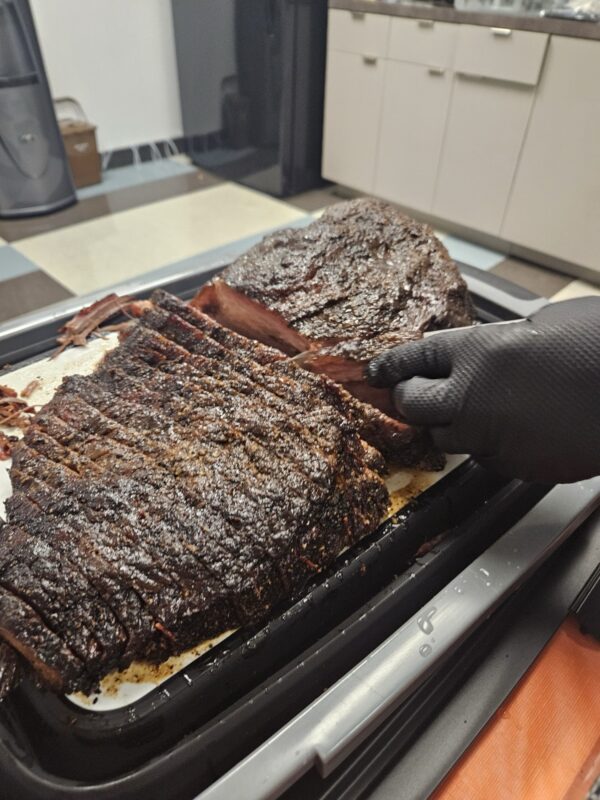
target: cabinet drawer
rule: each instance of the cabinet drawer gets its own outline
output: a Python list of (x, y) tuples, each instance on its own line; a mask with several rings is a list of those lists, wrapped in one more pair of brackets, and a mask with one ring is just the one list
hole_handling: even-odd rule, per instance
[(390, 18), (384, 15), (334, 9), (329, 11), (328, 26), (328, 47), (337, 50), (375, 56), (385, 56), (387, 52)]
[(443, 67), (450, 67), (453, 61), (459, 25), (431, 20), (427, 20), (400, 18), (395, 18), (391, 20), (388, 54), (390, 59), (418, 64)]
[(459, 29), (455, 60), (455, 72), (476, 76), (537, 86), (549, 36), (543, 33), (512, 30), (508, 28), (498, 28), (468, 25), (460, 25)]

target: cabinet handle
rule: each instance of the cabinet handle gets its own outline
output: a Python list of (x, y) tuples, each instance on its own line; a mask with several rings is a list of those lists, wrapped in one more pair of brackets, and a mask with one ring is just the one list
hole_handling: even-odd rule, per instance
[(438, 67), (429, 67), (428, 70), (429, 74), (433, 75), (434, 76), (442, 76), (444, 75), (446, 70), (444, 68)]
[(357, 20), (355, 21), (360, 21), (364, 20), (366, 16), (364, 12), (352, 11), (351, 13), (352, 19)]
[(491, 30), (492, 34), (497, 37), (510, 37), (512, 34), (512, 30), (507, 28), (496, 27), (492, 27)]
[(422, 19), (418, 20), (418, 26), (422, 28), (432, 28), (434, 25), (434, 21), (429, 19)]
[(479, 74), (459, 71), (454, 72), (458, 78), (466, 80), (480, 82), (495, 82), (499, 79), (492, 78), (485, 76)]
[(376, 65), (377, 63), (377, 59), (375, 56), (363, 55), (363, 63), (366, 65)]

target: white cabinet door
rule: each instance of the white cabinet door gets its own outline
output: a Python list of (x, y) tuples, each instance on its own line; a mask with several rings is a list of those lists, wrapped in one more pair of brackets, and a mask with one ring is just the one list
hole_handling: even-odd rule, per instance
[(448, 70), (421, 65), (389, 61), (386, 66), (385, 84), (377, 165), (374, 189), (374, 194), (418, 210), (431, 211), (437, 172), (452, 84), (452, 76)]
[(520, 244), (600, 272), (600, 42), (552, 36), (528, 131), (502, 231), (503, 237)]
[(328, 49), (385, 57), (387, 52), (390, 23), (390, 17), (385, 15), (360, 12), (352, 12), (347, 10), (331, 9), (328, 14)]
[(454, 82), (433, 207), (434, 215), (492, 234), (499, 234), (528, 121), (535, 91), (533, 86), (455, 75)]
[(322, 170), (324, 177), (362, 191), (371, 192), (373, 187), (385, 64), (385, 60), (370, 56), (333, 50), (329, 50), (327, 64)]

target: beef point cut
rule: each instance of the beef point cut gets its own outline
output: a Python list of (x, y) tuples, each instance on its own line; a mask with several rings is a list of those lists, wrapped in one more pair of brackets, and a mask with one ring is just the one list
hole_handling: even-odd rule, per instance
[(360, 199), (333, 206), (308, 227), (275, 232), (245, 253), (200, 291), (191, 303), (228, 327), (292, 355), (304, 353), (303, 364), (345, 385), (351, 392), (391, 413), (389, 392), (370, 388), (363, 381), (364, 364), (371, 358), (389, 348), (421, 337), (426, 331), (470, 325), (475, 317), (466, 284), (445, 249), (431, 228), (402, 214), (390, 204), (375, 200)]

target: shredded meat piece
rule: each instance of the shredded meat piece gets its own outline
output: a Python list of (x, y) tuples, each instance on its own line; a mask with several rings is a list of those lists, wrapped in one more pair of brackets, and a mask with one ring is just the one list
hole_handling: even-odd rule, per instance
[(18, 397), (16, 391), (6, 386), (0, 386), (0, 425), (7, 425), (20, 428), (24, 430), (28, 427), (29, 419), (27, 415), (35, 413), (35, 409), (29, 405), (25, 399)]
[(10, 437), (0, 431), (0, 461), (8, 460), (12, 454), (12, 444), (16, 441), (16, 437)]
[(147, 311), (152, 310), (152, 302), (148, 300), (135, 300), (129, 302), (126, 307), (126, 313), (130, 316), (136, 318), (140, 318)]
[(97, 330), (100, 325), (107, 320), (126, 310), (129, 300), (112, 293), (82, 309), (68, 322), (60, 330), (61, 335), (57, 339), (60, 346), (54, 357), (58, 356), (68, 345), (84, 346), (92, 333)]
[(104, 326), (98, 329), (98, 332), (104, 334), (104, 333), (117, 332), (121, 341), (126, 337), (127, 333), (131, 331), (136, 323), (132, 320), (127, 320), (122, 322)]
[(29, 398), (34, 391), (40, 386), (40, 381), (37, 379), (35, 379), (30, 382), (27, 385), (20, 393), (20, 397), (25, 398)]
[[(56, 358), (68, 345), (84, 346), (91, 334), (95, 332), (104, 333), (115, 331), (122, 332), (130, 329), (130, 322), (131, 318), (138, 318), (151, 307), (150, 301), (134, 300), (111, 293), (105, 297), (82, 309), (60, 329), (61, 335), (56, 339), (60, 346), (54, 355)], [(130, 318), (128, 321), (111, 325), (102, 326), (103, 323), (120, 313)]]

